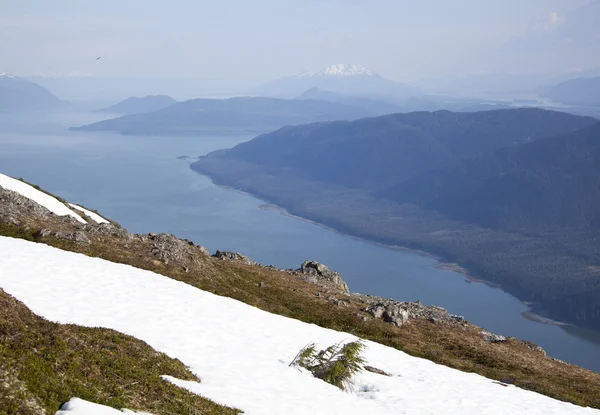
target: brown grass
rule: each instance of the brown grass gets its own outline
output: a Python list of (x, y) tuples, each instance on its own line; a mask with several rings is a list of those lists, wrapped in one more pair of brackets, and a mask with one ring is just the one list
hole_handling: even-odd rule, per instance
[[(562, 400), (585, 406), (600, 408), (600, 375), (584, 369), (553, 360), (540, 352), (531, 350), (514, 338), (505, 343), (491, 344), (484, 341), (479, 334), (480, 328), (470, 325), (460, 327), (438, 324), (423, 320), (413, 320), (400, 328), (379, 320), (364, 321), (360, 316), (364, 305), (357, 297), (335, 294), (338, 299), (347, 299), (350, 305), (346, 307), (333, 305), (325, 299), (329, 294), (315, 296), (324, 289), (309, 283), (301, 281), (286, 273), (269, 269), (221, 261), (199, 253), (195, 259), (196, 266), (187, 270), (180, 264), (171, 262), (167, 264), (150, 255), (151, 243), (137, 238), (126, 243), (121, 239), (89, 236), (94, 242), (90, 245), (80, 244), (48, 238), (39, 239), (33, 236), (42, 225), (30, 222), (28, 232), (16, 227), (11, 231), (16, 236), (45, 243), (64, 249), (156, 272), (213, 293), (233, 298), (264, 310), (328, 328), (346, 332), (399, 349), (414, 356), (420, 357), (467, 372), (474, 372), (505, 383), (509, 383)], [(0, 234), (9, 232), (3, 229), (0, 225)]]

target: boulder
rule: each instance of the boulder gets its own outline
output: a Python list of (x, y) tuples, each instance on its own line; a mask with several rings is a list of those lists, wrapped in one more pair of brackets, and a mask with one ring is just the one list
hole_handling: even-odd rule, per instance
[(258, 262), (252, 260), (248, 257), (239, 253), (225, 251), (221, 251), (217, 250), (213, 257), (221, 260), (255, 266), (261, 266)]
[(486, 331), (482, 331), (479, 333), (486, 342), (493, 343), (499, 343), (506, 342), (507, 338), (505, 336), (494, 334)]
[(306, 260), (296, 272), (302, 276), (304, 280), (318, 284), (345, 293), (350, 293), (348, 286), (339, 273), (331, 270), (325, 265), (313, 260)]
[(387, 303), (377, 303), (369, 306), (364, 310), (375, 318), (382, 319), (386, 322), (391, 323), (399, 327), (405, 324), (409, 319), (409, 313), (406, 307), (404, 307), (402, 303), (391, 301)]

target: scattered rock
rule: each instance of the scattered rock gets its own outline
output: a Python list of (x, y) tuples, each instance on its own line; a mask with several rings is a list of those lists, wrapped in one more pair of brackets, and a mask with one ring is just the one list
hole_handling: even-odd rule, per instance
[(433, 306), (426, 307), (419, 302), (402, 302), (387, 298), (357, 294), (351, 295), (367, 305), (362, 310), (377, 319), (381, 319), (387, 322), (400, 326), (406, 323), (412, 319), (420, 319), (429, 321), (438, 324), (449, 324), (455, 326), (466, 326), (468, 322), (462, 317), (451, 314), (441, 307)]
[(239, 253), (232, 252), (222, 251), (217, 250), (213, 257), (221, 260), (239, 263), (247, 265), (256, 266), (260, 266), (260, 264), (252, 260), (246, 256)]
[(486, 331), (482, 331), (478, 334), (480, 334), (486, 342), (493, 343), (499, 343), (506, 342), (507, 338), (505, 336), (494, 334)]
[(364, 321), (368, 321), (373, 320), (368, 316), (367, 315), (360, 313), (355, 313), (355, 316)]
[(81, 231), (52, 231), (48, 229), (43, 229), (37, 232), (38, 237), (53, 237), (58, 239), (74, 241), (75, 242), (89, 244), (92, 242), (85, 233)]
[(518, 340), (519, 344), (520, 343), (530, 350), (541, 353), (544, 355), (546, 355), (546, 353), (544, 349), (540, 346), (533, 342), (529, 341)]
[(263, 286), (264, 288), (266, 284), (265, 283), (261, 281), (259, 284), (259, 287), (263, 288)]
[(91, 235), (105, 237), (116, 237), (129, 240), (134, 237), (122, 227), (113, 223), (103, 223), (99, 224), (95, 223), (91, 223), (83, 226), (83, 230)]
[(44, 220), (51, 216), (57, 216), (44, 207), (30, 199), (16, 192), (0, 187), (0, 221), (15, 225), (19, 225), (23, 222), (23, 217), (30, 219), (40, 219)]

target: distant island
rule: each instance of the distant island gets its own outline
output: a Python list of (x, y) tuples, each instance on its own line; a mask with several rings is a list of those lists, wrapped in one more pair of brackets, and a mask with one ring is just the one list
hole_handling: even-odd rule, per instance
[(46, 110), (67, 108), (70, 104), (57, 97), (44, 87), (15, 76), (0, 72), (0, 112), (16, 112)]
[(600, 107), (600, 77), (592, 77), (588, 78), (579, 78), (566, 81), (559, 84), (542, 93), (541, 96), (552, 100), (558, 102), (571, 105), (579, 105)]
[(177, 102), (171, 97), (167, 95), (150, 95), (142, 97), (130, 97), (112, 106), (99, 110), (101, 112), (119, 114), (136, 114), (150, 112), (165, 108)]
[(228, 150), (211, 153), (192, 164), (192, 169), (210, 176), (215, 182), (244, 190), (279, 206), (291, 213), (324, 224), (344, 233), (387, 244), (422, 250), (459, 265), (477, 277), (495, 283), (522, 300), (543, 305), (552, 318), (600, 329), (600, 252), (596, 241), (600, 231), (600, 123), (597, 119), (531, 108), (467, 113), (454, 113), (446, 111), (397, 114), (348, 122), (319, 123), (280, 129)]
[(148, 113), (128, 115), (91, 124), (72, 128), (73, 130), (94, 131), (108, 131), (131, 135), (158, 135), (252, 133), (259, 133), (271, 131), (287, 125), (296, 125), (319, 121), (330, 121), (343, 119), (352, 120), (379, 114), (367, 108), (322, 100), (294, 100), (254, 97), (239, 97), (227, 99), (196, 99), (175, 103), (165, 108)]

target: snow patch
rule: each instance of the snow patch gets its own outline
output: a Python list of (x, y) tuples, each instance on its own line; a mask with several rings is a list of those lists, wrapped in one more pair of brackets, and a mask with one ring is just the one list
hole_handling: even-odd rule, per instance
[(32, 200), (42, 206), (43, 206), (55, 214), (61, 216), (71, 216), (81, 223), (88, 223), (63, 203), (54, 197), (43, 192), (26, 183), (0, 173), (0, 187), (16, 192)]
[(363, 66), (352, 64), (333, 64), (317, 72), (310, 71), (299, 76), (302, 77), (327, 76), (370, 76), (375, 75), (373, 71)]
[(12, 75), (8, 74), (4, 72), (0, 72), (0, 78), (6, 78), (15, 79), (16, 77)]
[(90, 218), (95, 222), (99, 224), (105, 223), (109, 223), (110, 222), (96, 213), (88, 210), (80, 206), (70, 203), (68, 203), (70, 207), (80, 211)]
[(356, 377), (354, 393), (348, 393), (287, 365), (302, 347), (314, 341), (321, 349), (339, 342), (354, 341), (356, 337), (266, 312), (235, 300), (215, 295), (151, 272), (22, 240), (0, 237), (0, 287), (26, 304), (35, 313), (53, 321), (111, 328), (136, 337), (174, 358), (178, 358), (201, 378), (201, 383), (185, 382), (171, 378), (167, 380), (217, 402), (239, 408), (247, 414), (379, 414), (506, 414), (517, 415), (600, 414), (598, 410), (580, 407), (509, 385), (504, 387), (476, 374), (460, 372), (367, 340), (364, 356), (369, 364), (390, 373), (391, 377), (365, 372)]
[(125, 409), (119, 410), (83, 400), (79, 398), (72, 398), (71, 400), (63, 405), (60, 410), (55, 413), (55, 415), (120, 415), (127, 414), (152, 415), (144, 412), (136, 412)]

